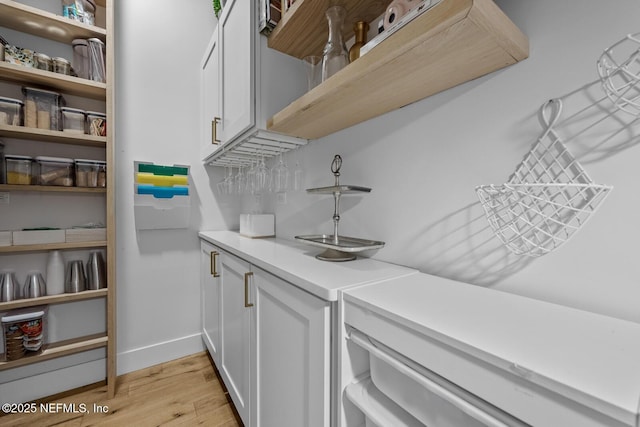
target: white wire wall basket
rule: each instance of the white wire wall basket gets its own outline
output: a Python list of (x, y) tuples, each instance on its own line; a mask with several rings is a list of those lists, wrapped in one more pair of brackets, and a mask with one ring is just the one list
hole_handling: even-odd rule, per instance
[(483, 185), (475, 188), (489, 223), (495, 234), (504, 245), (515, 254), (536, 257), (549, 253), (563, 244), (577, 232), (595, 212), (613, 187), (594, 183), (580, 164), (568, 150), (553, 128), (561, 114), (562, 104), (560, 100), (554, 99), (541, 106), (541, 116), (547, 127), (506, 184), (500, 185)]
[(597, 62), (597, 68), (604, 92), (616, 107), (635, 116), (640, 116), (640, 88), (638, 84), (640, 80), (640, 33), (628, 35), (605, 50)]

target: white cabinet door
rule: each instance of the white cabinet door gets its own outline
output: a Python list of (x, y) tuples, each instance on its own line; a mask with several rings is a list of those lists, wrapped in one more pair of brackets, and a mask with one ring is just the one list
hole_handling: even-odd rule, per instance
[(221, 89), (222, 93), (221, 113), (222, 143), (229, 141), (255, 125), (255, 86), (256, 12), (256, 2), (244, 0), (227, 0), (219, 22), (219, 40), (221, 47)]
[(220, 367), (220, 310), (221, 300), (219, 250), (208, 242), (201, 241), (201, 269), (202, 331), (202, 336), (206, 346), (216, 366)]
[(250, 270), (250, 264), (226, 252), (221, 252), (220, 259), (222, 273), (221, 290), (221, 356), (220, 372), (235, 406), (245, 426), (251, 426), (251, 387), (252, 317), (252, 308), (246, 304), (248, 283)]
[(255, 382), (254, 419), (260, 427), (281, 426), (330, 426), (330, 303), (322, 300), (259, 268), (253, 266), (253, 297), (256, 320), (255, 339)]
[(220, 106), (221, 102), (220, 83), (220, 47), (218, 33), (218, 28), (216, 28), (204, 55), (201, 66), (201, 154), (202, 159), (213, 153), (218, 147), (220, 143), (220, 119), (221, 115)]

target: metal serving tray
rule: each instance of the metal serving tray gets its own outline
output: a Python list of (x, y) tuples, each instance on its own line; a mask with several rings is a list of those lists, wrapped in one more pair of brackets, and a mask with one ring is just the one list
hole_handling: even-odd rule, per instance
[(309, 235), (305, 236), (295, 236), (295, 239), (303, 241), (308, 244), (328, 249), (324, 252), (316, 256), (318, 259), (330, 261), (346, 261), (356, 259), (354, 253), (369, 250), (381, 248), (384, 246), (385, 242), (342, 236), (338, 235), (338, 242), (336, 243), (333, 235)]
[(335, 186), (323, 187), (307, 189), (306, 191), (309, 193), (320, 194), (332, 194), (337, 193), (341, 194), (360, 193), (364, 192), (367, 193), (371, 192), (371, 188), (349, 185), (339, 185)]

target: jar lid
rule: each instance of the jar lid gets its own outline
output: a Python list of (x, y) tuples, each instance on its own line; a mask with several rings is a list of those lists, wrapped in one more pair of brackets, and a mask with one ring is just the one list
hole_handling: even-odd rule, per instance
[(51, 59), (49, 56), (43, 53), (36, 52), (32, 55), (35, 57), (41, 60), (50, 61)]
[(4, 97), (0, 97), (0, 102), (10, 103), (14, 104), (23, 105), (25, 104), (20, 100), (15, 99), (11, 98)]
[(61, 163), (70, 164), (74, 163), (73, 159), (67, 158), (52, 157), (44, 156), (38, 156), (34, 159), (38, 162), (48, 162)]
[(85, 111), (84, 110), (68, 107), (62, 107), (59, 109), (63, 112), (67, 112), (79, 114), (85, 115)]
[(74, 159), (75, 163), (78, 164), (88, 164), (97, 165), (101, 164), (101, 161), (88, 159)]
[(27, 160), (32, 161), (33, 159), (33, 157), (24, 155), (14, 155), (6, 154), (5, 157), (5, 159), (21, 160)]
[(88, 45), (88, 41), (85, 39), (76, 39), (72, 40), (72, 45)]
[(86, 40), (89, 42), (96, 43), (104, 45), (104, 41), (103, 43), (100, 39), (96, 38), (90, 38)]
[(54, 57), (53, 60), (54, 62), (58, 63), (69, 64), (70, 66), (70, 61), (65, 58), (61, 57)]
[(53, 95), (57, 97), (61, 97), (60, 93), (41, 89), (29, 87), (22, 87), (22, 90), (25, 95), (29, 92), (37, 92), (42, 94)]
[(89, 111), (86, 111), (87, 116), (96, 116), (104, 118), (106, 118), (106, 114), (105, 113)]

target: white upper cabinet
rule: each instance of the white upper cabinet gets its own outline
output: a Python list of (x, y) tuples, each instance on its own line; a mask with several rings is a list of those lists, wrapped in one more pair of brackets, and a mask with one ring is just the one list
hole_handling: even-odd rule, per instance
[(258, 30), (258, 17), (257, 2), (249, 1), (229, 0), (225, 4), (216, 29), (202, 60), (202, 108), (201, 115), (203, 158), (204, 162), (219, 165), (235, 165), (249, 163), (253, 153), (260, 153), (268, 157), (276, 154), (280, 150), (287, 150), (306, 143), (306, 140), (267, 131), (267, 120), (306, 92), (306, 76), (304, 66), (301, 60), (268, 48), (266, 37), (261, 36)]
[(221, 129), (222, 143), (226, 143), (240, 135), (255, 124), (255, 76), (256, 72), (255, 61), (255, 39), (254, 35), (256, 2), (233, 0), (226, 3), (221, 18), (219, 28), (219, 34), (221, 45), (221, 71), (220, 75), (221, 83)]
[(220, 97), (220, 72), (219, 68), (220, 60), (220, 53), (218, 33), (216, 28), (202, 60), (201, 74), (201, 157), (205, 158), (215, 150), (220, 142), (219, 132), (221, 116)]

